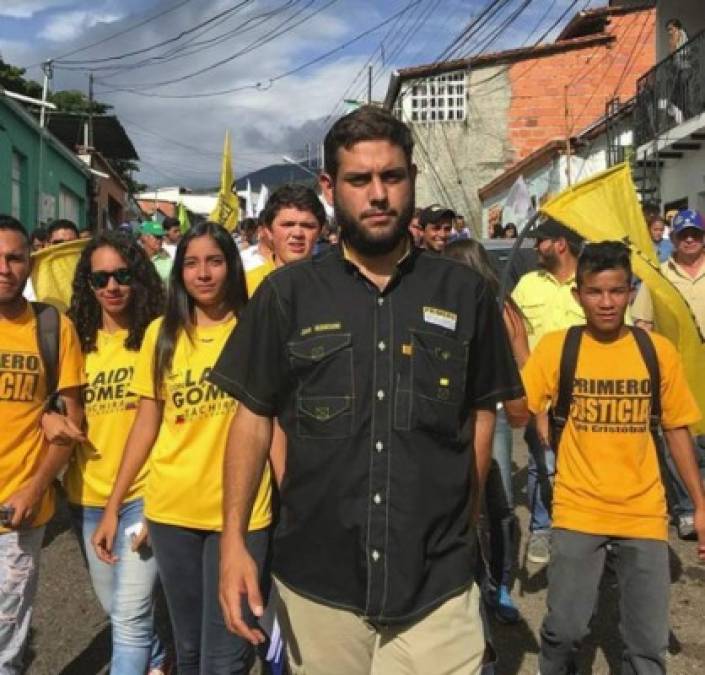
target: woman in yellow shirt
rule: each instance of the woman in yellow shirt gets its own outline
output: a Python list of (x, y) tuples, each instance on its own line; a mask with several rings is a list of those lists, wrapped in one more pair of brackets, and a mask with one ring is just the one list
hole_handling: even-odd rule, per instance
[[(102, 520), (92, 539), (96, 554), (106, 562), (114, 561), (118, 511), (134, 480), (149, 458), (149, 469), (145, 493), (145, 515), (171, 617), (176, 646), (178, 674), (193, 675), (248, 673), (254, 657), (252, 646), (226, 629), (220, 606), (218, 585), (220, 532), (222, 528), (222, 477), (225, 442), (237, 402), (207, 379), (212, 368), (247, 299), (242, 263), (231, 235), (219, 225), (206, 223), (191, 228), (178, 245), (171, 275), (165, 316), (149, 325), (136, 365), (131, 389), (139, 398), (137, 415), (125, 447), (120, 470)], [(269, 545), (270, 505), (270, 483), (268, 473), (264, 478), (249, 521), (248, 548), (262, 570)]]
[(93, 587), (112, 624), (112, 650), (111, 673), (115, 675), (141, 675), (161, 672), (165, 657), (164, 649), (153, 630), (153, 593), (157, 576), (156, 562), (149, 549), (129, 535), (143, 522), (143, 492), (146, 472), (141, 472), (131, 483), (118, 513), (114, 549), (117, 559), (111, 568), (96, 557), (90, 540), (101, 518), (111, 492), (128, 432), (135, 415), (136, 398), (129, 393), (135, 362), (147, 327), (163, 310), (164, 298), (160, 279), (141, 247), (128, 236), (107, 232), (94, 238), (83, 251), (76, 269), (69, 315), (76, 327), (84, 357), (86, 380), (83, 396), (87, 428), (86, 441), (79, 446), (68, 467), (64, 481), (73, 520), (86, 558)]

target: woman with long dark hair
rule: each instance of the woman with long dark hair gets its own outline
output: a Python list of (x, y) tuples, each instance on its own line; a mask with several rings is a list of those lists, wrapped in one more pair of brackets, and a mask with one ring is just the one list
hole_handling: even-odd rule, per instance
[[(498, 409), (493, 445), (493, 456), (485, 490), (485, 501), (488, 514), (490, 541), (489, 570), (492, 583), (489, 592), (485, 583), (485, 595), (499, 620), (509, 623), (516, 623), (521, 617), (511, 597), (511, 590), (515, 551), (518, 540), (518, 526), (514, 512), (514, 504), (512, 484), (512, 426), (521, 426), (526, 423), (528, 413), (525, 399), (513, 401), (505, 401)], [(445, 249), (444, 255), (459, 260), (479, 273), (487, 282), (495, 297), (499, 295), (500, 283), (487, 252), (479, 242), (471, 239), (454, 241)], [(521, 311), (509, 296), (501, 309), (515, 360), (521, 368), (529, 355), (528, 339)]]
[(116, 675), (141, 675), (161, 672), (165, 657), (164, 650), (153, 629), (153, 595), (157, 574), (155, 559), (141, 537), (131, 540), (129, 533), (140, 527), (143, 519), (143, 493), (146, 475), (144, 471), (133, 477), (117, 515), (117, 534), (114, 544), (116, 563), (111, 567), (104, 565), (95, 554), (90, 540), (103, 514), (116, 476), (127, 434), (134, 418), (136, 399), (130, 392), (132, 374), (147, 326), (163, 311), (164, 300), (161, 281), (139, 244), (121, 233), (98, 234), (83, 250), (76, 269), (69, 315), (76, 327), (84, 357), (87, 384), (83, 395), (87, 427), (86, 440), (78, 446), (63, 478), (71, 513), (86, 559), (93, 587), (112, 624), (112, 649), (111, 674)]
[[(206, 223), (193, 227), (178, 244), (171, 275), (165, 316), (149, 325), (135, 369), (132, 390), (139, 398), (137, 415), (126, 444), (118, 476), (101, 523), (92, 539), (96, 554), (106, 562), (114, 561), (118, 511), (130, 486), (149, 458), (145, 503), (147, 524), (174, 630), (179, 675), (248, 674), (254, 657), (252, 646), (226, 629), (219, 601), (219, 549), (222, 524), (222, 477), (225, 443), (237, 402), (208, 381), (208, 376), (247, 299), (241, 260), (231, 235), (219, 225)], [(252, 512), (247, 542), (250, 552), (262, 571), (269, 544), (270, 504), (270, 480), (266, 473)]]

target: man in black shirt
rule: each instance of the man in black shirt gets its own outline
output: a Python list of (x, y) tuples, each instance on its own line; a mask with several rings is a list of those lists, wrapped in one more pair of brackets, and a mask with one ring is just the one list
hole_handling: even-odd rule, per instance
[(479, 671), (484, 645), (474, 578), (475, 550), (474, 516), (489, 460), (496, 402), (521, 397), (522, 389), (495, 299), (481, 278), (465, 265), (412, 247), (407, 228), (413, 213), (416, 169), (411, 160), (413, 142), (406, 126), (382, 110), (366, 106), (336, 122), (326, 137), (322, 186), (340, 224), (342, 245), (315, 259), (287, 266), (268, 275), (250, 302), (210, 377), (241, 402), (229, 434), (225, 463), (223, 536), (221, 548), (221, 601), (229, 628), (256, 643), (264, 639), (260, 631), (243, 623), (240, 606), (244, 595), (256, 616), (262, 612), (256, 569), (243, 543), (249, 514), (266, 461), (274, 416), (278, 419), (288, 439), (286, 471), (281, 488), (281, 513), (274, 544), (273, 572), (282, 601), (279, 612), (292, 672), (313, 675), (418, 672), (470, 673)]

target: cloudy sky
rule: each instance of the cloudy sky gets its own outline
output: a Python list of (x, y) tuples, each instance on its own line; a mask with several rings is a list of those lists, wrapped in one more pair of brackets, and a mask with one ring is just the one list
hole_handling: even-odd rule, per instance
[[(0, 0), (0, 53), (6, 62), (28, 68), (28, 76), (41, 80), (40, 62), (55, 58), (53, 89), (77, 88), (87, 91), (88, 71), (94, 71), (96, 99), (112, 104), (135, 144), (141, 159), (141, 180), (150, 185), (216, 185), (223, 137), (226, 127), (233, 133), (234, 167), (238, 176), (280, 160), (283, 154), (303, 159), (307, 143), (318, 144), (331, 120), (344, 111), (344, 100), (366, 97), (368, 63), (373, 63), (374, 98), (383, 98), (394, 68), (433, 62), (472, 19), (489, 4), (489, 0)], [(605, 4), (608, 0), (506, 0), (502, 11), (480, 30), (460, 55), (531, 44), (565, 12)], [(497, 31), (525, 3), (527, 7), (505, 30)]]

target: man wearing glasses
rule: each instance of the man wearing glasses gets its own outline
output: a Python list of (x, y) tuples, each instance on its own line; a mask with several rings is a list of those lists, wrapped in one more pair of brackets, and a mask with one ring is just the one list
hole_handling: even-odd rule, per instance
[(454, 211), (438, 204), (434, 204), (420, 211), (419, 218), (419, 224), (423, 231), (421, 247), (441, 253), (442, 253), (449, 241), (453, 228), (453, 224), (455, 217)]
[[(660, 265), (662, 273), (679, 291), (690, 307), (699, 327), (701, 334), (705, 335), (705, 223), (701, 214), (697, 211), (686, 209), (678, 212), (672, 221), (671, 239), (674, 248), (670, 257)], [(693, 518), (694, 509), (693, 505), (680, 481), (676, 479), (669, 454), (668, 459), (668, 466), (673, 479), (672, 509), (680, 539), (695, 539), (695, 532)], [(658, 332), (659, 328), (654, 322), (654, 311), (650, 294), (646, 286), (642, 284), (632, 307), (632, 315), (637, 326)], [(699, 435), (696, 439), (696, 448), (701, 472), (705, 464), (705, 437)]]
[(163, 240), (165, 235), (165, 231), (163, 227), (159, 222), (153, 221), (143, 221), (139, 228), (139, 240), (154, 265), (157, 272), (165, 285), (168, 284), (170, 274), (173, 260), (169, 254), (163, 249)]

